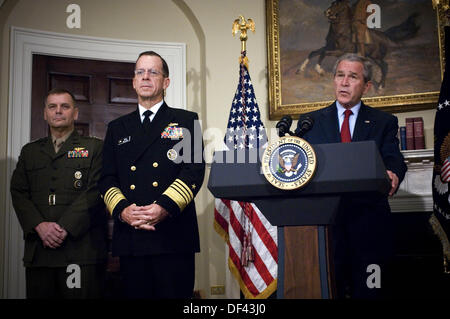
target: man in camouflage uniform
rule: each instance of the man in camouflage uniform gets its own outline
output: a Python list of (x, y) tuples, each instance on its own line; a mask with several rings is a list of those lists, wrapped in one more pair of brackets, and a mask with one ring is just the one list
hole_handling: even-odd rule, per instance
[(50, 128), (50, 136), (38, 140), (27, 144), (22, 148), (18, 163), (11, 180), (11, 192), (13, 204), (24, 234), (25, 248), (23, 261), (26, 268), (26, 284), (27, 298), (100, 298), (103, 294), (103, 285), (107, 252), (107, 218), (103, 202), (97, 189), (97, 181), (100, 175), (102, 158), (102, 141), (96, 138), (80, 136), (74, 128), (74, 122), (78, 117), (78, 112), (73, 95), (68, 90), (52, 89), (45, 98), (44, 117)]

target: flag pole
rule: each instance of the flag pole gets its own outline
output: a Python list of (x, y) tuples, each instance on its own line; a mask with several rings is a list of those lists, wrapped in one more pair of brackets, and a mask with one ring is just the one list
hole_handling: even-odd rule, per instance
[[(241, 223), (243, 226), (244, 233), (241, 253), (241, 265), (244, 267), (248, 267), (250, 263), (254, 262), (254, 254), (252, 237), (251, 222), (253, 218), (253, 210), (250, 203), (247, 202), (243, 202), (243, 213), (241, 216)], [(244, 90), (244, 86), (245, 77), (244, 72), (242, 69), (244, 65), (247, 71), (249, 67), (246, 52), (246, 42), (248, 39), (247, 29), (255, 32), (255, 22), (250, 18), (246, 20), (244, 16), (240, 14), (239, 18), (234, 21), (232, 28), (232, 32), (233, 36), (240, 32), (241, 50), (241, 54), (239, 60), (241, 66), (240, 77), (242, 88)], [(242, 128), (245, 134), (247, 134), (247, 127), (244, 120)], [(245, 139), (245, 148), (249, 142)], [(244, 91), (242, 91), (242, 96), (246, 95)], [(245, 111), (243, 113), (245, 117)]]
[(234, 37), (239, 31), (240, 33), (241, 49), (241, 55), (239, 59), (239, 63), (244, 63), (248, 70), (248, 59), (245, 55), (246, 49), (246, 42), (248, 38), (247, 31), (248, 30), (252, 30), (250, 31), (255, 32), (255, 25), (254, 21), (250, 18), (246, 20), (244, 16), (240, 14), (239, 18), (235, 19), (232, 26), (232, 33)]
[[(228, 243), (228, 264), (230, 271), (237, 280), (245, 298), (266, 298), (273, 294), (277, 287), (278, 256), (277, 243), (277, 233), (276, 226), (272, 226), (254, 203), (216, 198), (214, 213), (214, 228)], [(241, 52), (239, 60), (239, 78), (237, 88), (231, 105), (224, 143), (231, 152), (250, 152), (259, 149), (261, 145), (267, 145), (267, 138), (261, 117), (250, 75), (248, 71), (248, 60), (246, 56), (246, 42), (248, 38), (248, 30), (254, 31), (255, 25), (252, 19), (246, 20), (241, 14), (233, 23), (232, 32), (233, 36), (240, 33), (241, 47)]]

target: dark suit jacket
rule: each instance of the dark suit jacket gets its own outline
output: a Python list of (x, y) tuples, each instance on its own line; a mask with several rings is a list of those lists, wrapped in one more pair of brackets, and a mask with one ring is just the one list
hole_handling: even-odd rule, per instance
[[(337, 223), (346, 227), (348, 232), (353, 233), (349, 236), (345, 235), (351, 241), (348, 245), (362, 255), (378, 255), (383, 253), (388, 246), (392, 244), (388, 229), (390, 209), (387, 196), (369, 196), (361, 194), (352, 194), (344, 197), (338, 214)], [(375, 141), (385, 165), (386, 169), (395, 173), (401, 182), (405, 175), (407, 168), (399, 148), (399, 142), (397, 137), (398, 127), (398, 121), (395, 116), (368, 106), (362, 103), (355, 125), (352, 141), (364, 141), (371, 140)], [(313, 128), (302, 137), (312, 144), (340, 143), (340, 132), (336, 104), (334, 103), (327, 107), (301, 116), (299, 120), (299, 126), (303, 118), (308, 115), (314, 119)], [(296, 132), (300, 130), (298, 126)]]
[[(25, 244), (24, 259), (25, 266), (36, 267), (62, 267), (72, 263), (83, 264), (92, 264), (106, 261), (107, 253), (107, 213), (99, 192), (97, 188), (97, 181), (100, 176), (103, 143), (100, 139), (80, 136), (75, 130), (62, 146), (58, 153), (55, 153), (51, 138), (46, 137), (27, 144), (22, 148), (16, 168), (13, 173), (11, 181), (11, 192), (14, 208), (24, 233)], [(58, 223), (69, 233), (62, 245), (56, 249), (44, 248), (41, 240), (34, 228), (43, 221)], [(86, 157), (70, 157), (67, 153), (77, 148), (83, 148), (88, 152)], [(49, 205), (49, 194), (55, 194), (55, 205)]]
[[(99, 182), (99, 189), (107, 201), (108, 191), (117, 187), (124, 196), (112, 209), (114, 221), (112, 252), (114, 256), (151, 255), (173, 253), (190, 253), (199, 251), (199, 236), (195, 205), (193, 198), (201, 187), (204, 177), (204, 168), (202, 136), (196, 113), (168, 107), (164, 102), (151, 123), (151, 131), (145, 133), (137, 110), (109, 123), (104, 145), (102, 176)], [(148, 205), (155, 202), (169, 211), (169, 216), (156, 226), (156, 231), (137, 230), (119, 219), (119, 215), (124, 208), (134, 203), (139, 206)], [(167, 137), (168, 127), (183, 128), (183, 137), (178, 139)], [(184, 207), (180, 206), (173, 195), (174, 191), (189, 203)], [(174, 149), (178, 155), (174, 158)], [(183, 147), (179, 148), (181, 142)]]
[[(362, 103), (355, 125), (352, 141), (364, 141), (371, 140), (375, 141), (382, 157), (387, 170), (393, 171), (398, 177), (401, 183), (405, 175), (407, 169), (402, 155), (399, 149), (399, 142), (397, 137), (398, 129), (398, 121), (395, 116), (368, 106)], [(340, 130), (338, 121), (336, 104), (334, 103), (327, 107), (301, 116), (298, 123), (300, 125), (302, 118), (308, 115), (314, 119), (314, 124), (311, 130), (306, 133), (303, 138), (313, 144), (336, 143), (340, 143)], [(300, 131), (298, 126), (296, 132)]]

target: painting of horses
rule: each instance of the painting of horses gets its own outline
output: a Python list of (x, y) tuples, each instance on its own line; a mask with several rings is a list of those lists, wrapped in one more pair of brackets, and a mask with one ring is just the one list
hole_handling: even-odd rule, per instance
[(411, 110), (413, 105), (423, 108), (432, 107), (432, 102), (438, 98), (442, 74), (442, 49), (439, 45), (440, 30), (438, 18), (430, 0), (373, 0), (368, 2), (377, 5), (366, 14), (373, 19), (378, 18), (378, 25), (368, 25), (365, 39), (359, 45), (356, 37), (355, 20), (355, 6), (359, 0), (267, 0), (268, 17), (269, 63), (271, 120), (286, 114), (294, 115), (310, 111), (327, 105), (334, 100), (333, 79), (333, 68), (338, 56), (350, 52), (362, 54), (371, 61), (374, 67), (373, 85), (364, 100), (372, 106), (386, 108), (392, 111), (402, 111)]

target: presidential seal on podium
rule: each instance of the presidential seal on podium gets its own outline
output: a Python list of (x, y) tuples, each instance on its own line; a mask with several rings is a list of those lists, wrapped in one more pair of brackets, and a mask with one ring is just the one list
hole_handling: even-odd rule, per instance
[(316, 156), (312, 146), (308, 142), (301, 138), (294, 136), (286, 136), (280, 138), (278, 141), (268, 146), (264, 152), (262, 159), (262, 170), (268, 182), (279, 189), (288, 190), (298, 189), (305, 186), (312, 178), (316, 169)]

